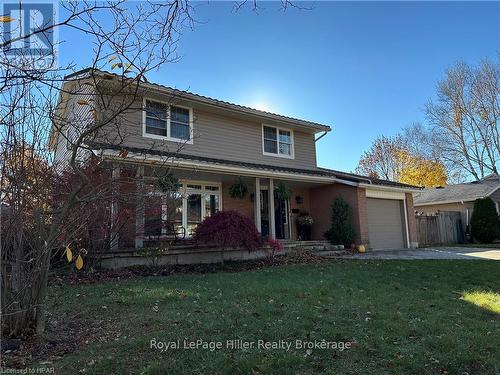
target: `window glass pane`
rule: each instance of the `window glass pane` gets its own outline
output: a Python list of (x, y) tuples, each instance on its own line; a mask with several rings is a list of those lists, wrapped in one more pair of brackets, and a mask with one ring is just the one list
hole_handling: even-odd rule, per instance
[(166, 220), (168, 224), (182, 225), (182, 195), (178, 191), (173, 193), (169, 193), (165, 194), (165, 198), (164, 199), (165, 203), (166, 215)]
[(193, 233), (193, 232), (201, 221), (201, 194), (189, 194), (187, 201), (187, 233), (190, 237)]
[(160, 120), (155, 118), (147, 117), (146, 118), (146, 124), (148, 127), (152, 127), (162, 129), (166, 129), (166, 124), (167, 124), (166, 120)]
[(275, 128), (264, 126), (264, 139), (275, 140), (277, 140), (276, 128)]
[(167, 136), (167, 132), (166, 128), (164, 129), (153, 127), (146, 126), (146, 132), (147, 134), (151, 134), (163, 136)]
[(171, 121), (187, 124), (189, 124), (189, 110), (185, 108), (175, 107), (176, 106), (172, 106), (170, 107), (171, 113)]
[(214, 191), (218, 191), (219, 189), (219, 187), (217, 186), (205, 186), (206, 191), (207, 190)]
[(180, 123), (175, 122), (171, 122), (171, 130), (170, 128), (171, 133), (171, 137), (173, 138), (185, 140), (189, 140), (190, 138), (190, 130), (189, 125), (187, 125)]
[(167, 136), (167, 121), (165, 120), (159, 120), (155, 118), (146, 117), (146, 132), (148, 133)]
[(149, 195), (145, 197), (145, 207), (144, 216), (145, 214), (144, 232), (145, 236), (157, 236), (161, 235), (162, 221), (162, 208), (161, 197), (157, 195)]
[(285, 143), (291, 144), (291, 135), (290, 131), (280, 130), (279, 133), (279, 141)]
[(146, 101), (146, 109), (145, 107), (146, 115), (146, 133), (151, 134), (163, 136), (167, 136), (167, 106), (164, 104), (152, 101)]
[(279, 153), (282, 154), (287, 155), (291, 155), (291, 146), (288, 144), (284, 143), (280, 143), (279, 146)]
[(205, 218), (213, 215), (219, 211), (219, 195), (216, 195), (212, 194), (210, 195), (206, 195), (205, 198)]
[(277, 153), (277, 141), (268, 140), (264, 140), (264, 151), (268, 153)]
[(152, 101), (146, 101), (146, 106), (145, 110), (146, 112), (146, 116), (147, 116), (158, 119), (162, 119), (166, 120), (167, 118), (167, 105), (160, 103)]
[(201, 185), (187, 184), (187, 188), (191, 189), (200, 190), (201, 190), (202, 186)]

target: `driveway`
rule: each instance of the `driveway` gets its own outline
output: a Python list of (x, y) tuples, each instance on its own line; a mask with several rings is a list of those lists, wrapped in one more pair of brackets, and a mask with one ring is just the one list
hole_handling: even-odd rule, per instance
[(454, 259), (483, 260), (500, 260), (500, 245), (498, 249), (486, 248), (445, 247), (438, 247), (417, 249), (385, 250), (370, 251), (363, 254), (359, 253), (342, 256), (342, 258), (351, 259), (405, 259), (409, 260), (416, 259)]

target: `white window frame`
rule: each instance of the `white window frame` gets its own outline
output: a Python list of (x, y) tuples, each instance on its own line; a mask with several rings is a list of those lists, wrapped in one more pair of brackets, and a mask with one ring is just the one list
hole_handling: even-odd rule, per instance
[[(261, 128), (262, 136), (261, 134), (262, 144), (262, 151), (263, 155), (277, 157), (290, 159), (294, 159), (294, 134), (293, 129), (280, 127), (263, 123)], [(264, 127), (267, 127), (276, 129), (277, 141), (277, 153), (271, 153), (265, 151), (264, 132)], [(279, 147), (280, 143), (279, 138), (279, 130), (290, 132), (290, 136), (291, 140), (290, 148), (291, 154), (289, 155), (279, 153)]]
[[(193, 109), (189, 107), (181, 105), (174, 104), (167, 102), (155, 99), (143, 97), (142, 120), (142, 133), (143, 137), (163, 140), (187, 144), (193, 144)], [(146, 101), (156, 102), (167, 106), (167, 136), (152, 134), (146, 132)], [(180, 139), (171, 137), (171, 106), (189, 110), (189, 140)]]
[[(179, 181), (182, 185), (180, 191), (182, 192), (183, 200), (183, 209), (182, 224), (186, 231), (186, 238), (190, 238), (191, 236), (188, 232), (187, 226), (188, 228), (187, 203), (187, 198), (189, 194), (201, 194), (201, 223), (205, 218), (205, 199), (204, 199), (206, 195), (219, 195), (219, 211), (222, 211), (223, 207), (222, 196), (222, 183), (218, 182), (205, 181), (195, 180), (181, 180)], [(215, 191), (206, 189), (207, 184), (209, 186), (217, 186), (219, 190)], [(196, 189), (188, 188), (187, 185), (201, 185), (201, 189)]]
[[(222, 190), (222, 183), (209, 181), (187, 180), (180, 180), (179, 182), (181, 185), (179, 192), (182, 198), (182, 218), (181, 223), (186, 231), (186, 238), (191, 238), (191, 235), (187, 231), (187, 198), (189, 194), (201, 194), (201, 222), (206, 218), (205, 213), (205, 195), (218, 195), (219, 199), (219, 211), (223, 211)], [(151, 192), (146, 193), (146, 195), (159, 196), (161, 197), (161, 216), (162, 220), (167, 220), (167, 208), (163, 193), (156, 190)], [(215, 191), (206, 189), (206, 186), (217, 186), (219, 190)], [(201, 185), (201, 189), (196, 189), (188, 188), (187, 185)], [(162, 228), (162, 235), (166, 234), (166, 228)]]

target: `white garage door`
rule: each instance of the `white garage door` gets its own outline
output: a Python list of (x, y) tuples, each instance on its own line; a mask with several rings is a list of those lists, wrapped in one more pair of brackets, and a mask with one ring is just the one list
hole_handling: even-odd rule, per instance
[(385, 199), (367, 198), (367, 203), (368, 225), (370, 247), (375, 250), (386, 249), (400, 249), (405, 247), (404, 242), (404, 235), (403, 202), (400, 200)]

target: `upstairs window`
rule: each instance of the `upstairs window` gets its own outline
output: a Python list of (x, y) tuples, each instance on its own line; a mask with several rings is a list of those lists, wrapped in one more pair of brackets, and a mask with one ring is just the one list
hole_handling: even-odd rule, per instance
[(149, 100), (145, 100), (144, 105), (144, 114), (145, 122), (144, 131), (145, 135), (155, 137), (160, 137), (175, 141), (184, 141), (188, 143), (192, 143), (191, 135), (192, 131), (192, 113), (191, 109), (178, 106), (170, 106), (164, 103)]
[(188, 140), (190, 139), (190, 113), (189, 109), (178, 107), (171, 106), (170, 108), (171, 116), (170, 127), (171, 134), (170, 136), (177, 139)]
[(146, 100), (145, 112), (146, 120), (146, 133), (156, 135), (167, 137), (168, 106), (164, 104), (152, 101)]
[(267, 126), (263, 126), (263, 153), (265, 154), (284, 157), (293, 158), (293, 139), (291, 130)]

